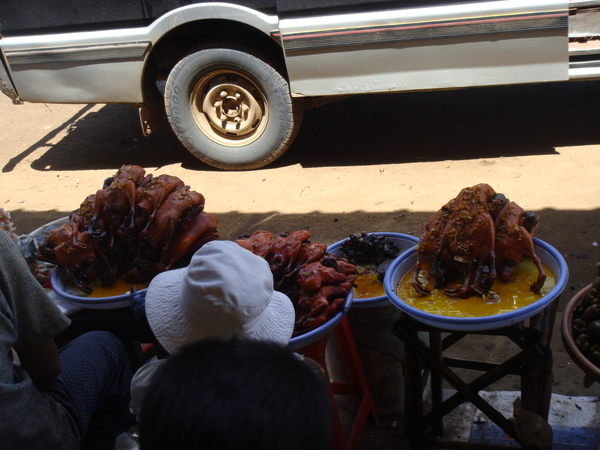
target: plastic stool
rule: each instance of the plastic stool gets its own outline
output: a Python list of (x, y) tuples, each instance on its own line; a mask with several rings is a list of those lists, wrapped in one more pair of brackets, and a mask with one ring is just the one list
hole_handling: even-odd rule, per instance
[(167, 352), (157, 343), (143, 343), (133, 340), (126, 340), (124, 343), (129, 356), (131, 365), (134, 370), (138, 369), (147, 362), (154, 357), (161, 359), (167, 357)]
[[(332, 450), (354, 450), (358, 449), (366, 421), (371, 412), (377, 426), (379, 422), (371, 394), (355, 344), (347, 317), (345, 315), (333, 331), (314, 343), (296, 350), (301, 354), (316, 361), (323, 369), (329, 382), (329, 393), (332, 409), (332, 435), (331, 446)], [(334, 395), (357, 395), (361, 397), (360, 403), (358, 408), (347, 444)], [(326, 347), (332, 333), (335, 333), (348, 378), (348, 381), (332, 381), (326, 363)]]

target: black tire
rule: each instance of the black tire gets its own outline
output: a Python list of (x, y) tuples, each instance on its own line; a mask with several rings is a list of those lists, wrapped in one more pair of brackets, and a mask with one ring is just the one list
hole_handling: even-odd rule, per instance
[(260, 168), (270, 163), (282, 155), (292, 142), (300, 126), (302, 113), (291, 96), (287, 81), (270, 65), (246, 52), (227, 48), (210, 48), (193, 53), (178, 62), (169, 75), (165, 88), (165, 106), (168, 119), (177, 137), (192, 154), (204, 162), (216, 168), (230, 170), (243, 170)]

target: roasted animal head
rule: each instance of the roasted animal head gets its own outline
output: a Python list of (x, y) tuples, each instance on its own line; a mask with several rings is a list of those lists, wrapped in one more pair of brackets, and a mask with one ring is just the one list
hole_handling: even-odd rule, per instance
[(69, 273), (73, 281), (83, 290), (88, 290), (92, 282), (96, 281), (109, 286), (116, 277), (134, 273), (134, 282), (149, 282), (155, 274), (168, 269), (180, 259), (210, 240), (218, 238), (216, 216), (204, 213), (204, 195), (193, 191), (178, 178), (168, 175), (145, 175), (145, 170), (141, 166), (129, 165), (120, 168), (115, 175), (104, 181), (103, 188), (88, 196), (70, 216), (67, 224), (52, 233), (40, 244), (40, 259), (63, 266)]
[[(435, 288), (445, 287), (446, 294), (451, 297), (465, 297), (473, 294), (484, 295), (489, 291), (496, 276), (503, 282), (511, 282), (516, 267), (521, 261), (525, 253), (529, 253), (540, 271), (538, 279), (532, 286), (533, 291), (539, 290), (545, 278), (540, 261), (535, 254), (532, 237), (539, 223), (537, 215), (523, 211), (516, 203), (510, 201), (503, 194), (497, 193), (488, 185), (484, 183), (462, 189), (458, 195), (430, 217), (429, 221), (422, 225), (421, 235), (417, 248), (417, 262), (413, 268), (412, 286), (420, 295), (428, 295), (431, 291), (421, 280), (421, 270), (425, 262), (430, 262), (432, 267), (429, 273), (434, 280)], [(449, 283), (459, 279), (459, 285), (450, 287)]]

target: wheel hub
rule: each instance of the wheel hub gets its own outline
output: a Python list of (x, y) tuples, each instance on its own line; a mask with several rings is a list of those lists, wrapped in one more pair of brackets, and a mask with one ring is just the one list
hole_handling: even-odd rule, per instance
[(214, 140), (237, 138), (257, 138), (265, 127), (260, 125), (266, 122), (266, 105), (258, 90), (249, 80), (235, 74), (227, 73), (218, 75), (200, 82), (192, 94), (196, 105), (195, 117), (197, 122), (206, 134)]

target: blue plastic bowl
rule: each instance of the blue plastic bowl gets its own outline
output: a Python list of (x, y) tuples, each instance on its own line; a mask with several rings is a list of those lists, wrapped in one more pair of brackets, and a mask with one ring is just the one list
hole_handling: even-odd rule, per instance
[(535, 251), (538, 256), (550, 269), (556, 277), (556, 283), (553, 289), (537, 301), (522, 308), (505, 313), (483, 317), (469, 318), (458, 318), (438, 315), (425, 312), (406, 303), (396, 295), (396, 289), (399, 282), (407, 272), (411, 271), (417, 260), (416, 250), (412, 249), (404, 253), (392, 262), (384, 279), (384, 288), (391, 302), (414, 319), (431, 326), (443, 329), (462, 331), (474, 331), (494, 329), (512, 325), (526, 320), (541, 311), (553, 301), (557, 299), (565, 287), (568, 279), (568, 267), (562, 255), (554, 248), (541, 240), (534, 238)]
[(51, 285), (53, 290), (57, 295), (75, 305), (89, 309), (114, 309), (131, 306), (134, 301), (134, 295), (145, 292), (146, 289), (116, 296), (106, 297), (86, 297), (82, 295), (77, 295), (75, 289), (68, 288), (68, 272), (58, 265), (53, 271), (51, 277)]
[(318, 341), (332, 331), (334, 328), (342, 319), (347, 313), (353, 302), (353, 292), (350, 290), (343, 305), (338, 312), (337, 312), (326, 322), (322, 325), (301, 335), (291, 338), (288, 344), (288, 348), (293, 351), (303, 348)]
[[(383, 236), (389, 241), (397, 245), (400, 251), (399, 256), (408, 250), (414, 248), (417, 244), (419, 239), (414, 236), (400, 233), (388, 232), (376, 232), (367, 234), (373, 234)], [(352, 305), (354, 307), (375, 307), (388, 305), (390, 301), (387, 295), (365, 298), (354, 298)], [(326, 251), (334, 255), (340, 255), (341, 253), (340, 246), (349, 239), (347, 238), (330, 245)]]

